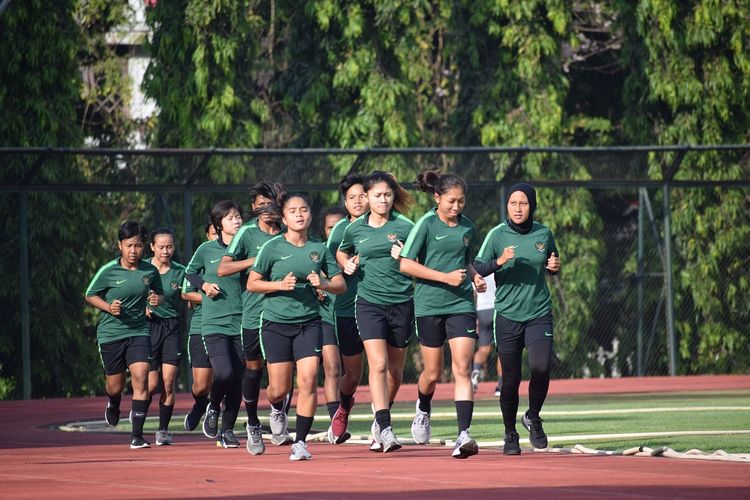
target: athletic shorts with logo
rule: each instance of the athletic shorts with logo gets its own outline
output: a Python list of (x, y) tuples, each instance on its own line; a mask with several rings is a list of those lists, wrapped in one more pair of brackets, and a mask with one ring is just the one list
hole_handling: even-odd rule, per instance
[(544, 341), (549, 342), (553, 342), (553, 320), (552, 313), (550, 312), (542, 316), (525, 322), (517, 322), (504, 317), (497, 312), (495, 316), (495, 337), (498, 352), (507, 353), (515, 353), (534, 342)]
[(188, 336), (188, 354), (191, 368), (212, 368), (202, 336), (199, 334), (192, 334)]
[(278, 323), (264, 319), (261, 327), (260, 338), (265, 359), (269, 363), (296, 361), (311, 356), (321, 357), (322, 345), (322, 322), (319, 317), (308, 321), (299, 323)]
[(473, 313), (466, 313), (462, 314), (457, 314), (433, 316), (416, 317), (416, 331), (419, 343), (424, 346), (429, 347), (442, 347), (447, 340), (464, 337), (465, 338), (478, 339), (476, 331), (477, 327), (476, 322), (476, 315)]
[(125, 372), (130, 364), (142, 362), (150, 364), (151, 350), (151, 341), (149, 336), (135, 336), (127, 338), (100, 344), (99, 347), (101, 359), (106, 375), (113, 375)]
[(403, 348), (407, 346), (414, 330), (414, 306), (412, 298), (403, 303), (384, 305), (373, 304), (358, 296), (355, 306), (355, 313), (360, 336), (363, 341), (372, 340), (385, 340), (387, 344), (397, 348)]
[(356, 319), (354, 317), (342, 316), (337, 316), (336, 321), (336, 327), (338, 335), (339, 344), (342, 355), (347, 356), (353, 356), (360, 355), (364, 350), (364, 346), (358, 330)]
[(495, 311), (492, 309), (483, 309), (477, 311), (477, 330), (479, 342), (479, 346), (486, 346), (494, 343), (494, 321)]
[(154, 317), (149, 320), (149, 326), (151, 342), (151, 371), (158, 371), (163, 363), (178, 366), (181, 354), (181, 346), (180, 323), (179, 318), (162, 318)]

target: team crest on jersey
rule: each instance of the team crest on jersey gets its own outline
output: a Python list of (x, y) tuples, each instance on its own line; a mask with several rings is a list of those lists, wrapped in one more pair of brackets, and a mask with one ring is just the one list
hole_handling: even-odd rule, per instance
[(467, 235), (466, 234), (463, 238), (463, 240), (465, 247), (469, 247), (471, 242), (471, 238)]
[(171, 289), (176, 290), (178, 290), (180, 287), (179, 283), (175, 281), (171, 281), (170, 284)]
[(309, 255), (312, 262), (316, 263), (320, 262), (320, 254), (317, 252), (311, 252), (310, 255)]
[(541, 253), (545, 252), (546, 248), (546, 244), (545, 243), (541, 241), (537, 241), (535, 244), (535, 248)]
[(151, 277), (147, 275), (144, 275), (142, 279), (142, 280), (145, 285), (149, 285), (151, 282)]
[(398, 240), (398, 234), (396, 233), (391, 233), (387, 235), (387, 237), (389, 242), (394, 243)]

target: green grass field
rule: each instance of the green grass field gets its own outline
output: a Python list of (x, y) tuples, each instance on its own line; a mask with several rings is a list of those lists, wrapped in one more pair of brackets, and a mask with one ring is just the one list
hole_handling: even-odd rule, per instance
[[(682, 452), (695, 448), (710, 452), (720, 449), (730, 453), (750, 453), (750, 391), (717, 391), (713, 392), (690, 393), (560, 396), (550, 395), (542, 412), (545, 430), (550, 438), (550, 447), (569, 447), (576, 444), (602, 450), (621, 450), (639, 446), (654, 448), (668, 447)], [(499, 442), (503, 439), (502, 424), (497, 399), (476, 401), (471, 435), (479, 442)], [(433, 404), (432, 431), (433, 439), (454, 439), (457, 432), (453, 402), (436, 400)], [(392, 410), (393, 426), (398, 437), (411, 438), (410, 426), (414, 413), (414, 403), (397, 403)], [(368, 436), (373, 416), (368, 406), (356, 404), (349, 428), (354, 437)], [(324, 430), (329, 426), (325, 407), (318, 407), (314, 429)], [(665, 433), (657, 436), (596, 437), (605, 434), (628, 434), (632, 433)], [(170, 429), (182, 431), (182, 415), (175, 415)], [(147, 423), (147, 431), (154, 432), (157, 422), (156, 418), (150, 417)], [(242, 409), (235, 430), (239, 433), (245, 420)], [(522, 440), (529, 436), (520, 425), (520, 413), (517, 428)], [(745, 430), (746, 434), (710, 434), (719, 431), (732, 431)], [(130, 431), (126, 418), (121, 430)], [(522, 398), (520, 412), (526, 409), (526, 401)], [(261, 417), (262, 423), (268, 423), (263, 411)], [(292, 431), (294, 419), (290, 417), (290, 426)]]

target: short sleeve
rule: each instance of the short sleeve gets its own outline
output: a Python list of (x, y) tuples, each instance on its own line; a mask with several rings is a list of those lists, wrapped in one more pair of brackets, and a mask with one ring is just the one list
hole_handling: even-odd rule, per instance
[(428, 229), (426, 223), (418, 223), (410, 231), (403, 248), (401, 252), (401, 256), (409, 259), (416, 260), (425, 247), (428, 236)]
[(204, 250), (203, 250), (205, 243), (196, 250), (187, 266), (185, 273), (188, 274), (200, 274), (204, 269), (204, 258), (203, 256)]
[(474, 257), (476, 253), (479, 244), (479, 240), (477, 232), (475, 227), (472, 223), (470, 230), (469, 237), (468, 235), (469, 241), (465, 251), (465, 262), (468, 266), (468, 264), (474, 261)]
[(150, 289), (158, 295), (163, 295), (164, 291), (161, 279), (159, 272), (157, 268), (151, 265), (151, 278)]
[(246, 227), (239, 236), (232, 239), (230, 245), (226, 248), (225, 255), (232, 257), (233, 261), (242, 260), (248, 258), (251, 239), (251, 233)]
[(324, 253), (324, 259), (321, 267), (323, 271), (328, 278), (341, 274), (341, 270), (338, 265), (336, 260), (332, 253), (329, 249), (326, 249)]
[(350, 255), (355, 250), (354, 239), (353, 234), (356, 222), (349, 225), (344, 231), (341, 243), (337, 249)]
[(274, 240), (270, 240), (262, 246), (257, 255), (251, 268), (251, 270), (256, 272), (266, 278), (270, 277), (271, 270), (273, 263), (273, 245), (271, 242)]
[(90, 283), (86, 291), (85, 296), (92, 296), (99, 295), (106, 291), (110, 287), (107, 278), (107, 271), (110, 266), (110, 264), (101, 267)]
[(487, 234), (475, 260), (479, 262), (488, 262), (497, 258), (499, 254), (497, 250), (498, 244), (498, 227), (495, 227)]

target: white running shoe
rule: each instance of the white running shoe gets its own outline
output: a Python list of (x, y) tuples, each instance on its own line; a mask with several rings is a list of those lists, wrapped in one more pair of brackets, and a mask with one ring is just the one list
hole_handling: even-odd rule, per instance
[(472, 389), (474, 393), (476, 393), (478, 389), (478, 385), (481, 379), (481, 371), (479, 370), (473, 370), (471, 374), (471, 379)]
[(290, 460), (294, 461), (311, 460), (312, 456), (307, 447), (305, 442), (299, 441), (292, 445), (291, 449)]
[(262, 455), (265, 451), (265, 446), (262, 439), (262, 430), (260, 425), (251, 425), (246, 422), (246, 431), (247, 435), (246, 450), (252, 455)]
[(428, 444), (431, 436), (431, 432), (430, 413), (421, 411), (419, 407), (419, 403), (417, 400), (415, 416), (411, 426), (411, 433), (416, 444)]
[(158, 430), (155, 434), (155, 442), (157, 446), (170, 445), (174, 444), (172, 433), (167, 430)]
[(389, 426), (381, 431), (381, 439), (383, 451), (385, 453), (395, 451), (401, 448), (402, 446), (397, 439), (393, 432), (392, 427)]
[(467, 429), (459, 434), (452, 452), (452, 457), (459, 459), (467, 458), (478, 453), (478, 446), (475, 440), (471, 438)]

